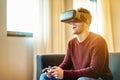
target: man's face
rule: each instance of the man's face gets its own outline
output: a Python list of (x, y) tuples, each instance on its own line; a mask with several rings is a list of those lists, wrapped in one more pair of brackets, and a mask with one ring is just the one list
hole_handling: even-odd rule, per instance
[(70, 24), (72, 29), (72, 33), (75, 34), (79, 34), (83, 32), (84, 30), (84, 22), (77, 22), (75, 23), (71, 22)]

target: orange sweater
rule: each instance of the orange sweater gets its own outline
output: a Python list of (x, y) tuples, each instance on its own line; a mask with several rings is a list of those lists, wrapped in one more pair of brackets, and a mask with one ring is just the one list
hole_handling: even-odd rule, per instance
[[(75, 38), (69, 41), (68, 46), (67, 53), (63, 61), (59, 66), (63, 69), (64, 69), (64, 79), (62, 80), (76, 80), (80, 77), (87, 77), (96, 78), (96, 79), (100, 77), (104, 80), (112, 80), (112, 76), (111, 72), (109, 68), (109, 58), (108, 49), (105, 41), (100, 35), (90, 32), (90, 33), (86, 39), (82, 42), (78, 42), (77, 38)], [(73, 70), (69, 70), (72, 68), (73, 68)]]

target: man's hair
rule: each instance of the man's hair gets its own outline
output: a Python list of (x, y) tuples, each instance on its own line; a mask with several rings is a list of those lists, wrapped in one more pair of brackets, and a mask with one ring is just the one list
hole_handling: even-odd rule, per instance
[(78, 8), (78, 10), (77, 11), (83, 14), (83, 16), (87, 19), (86, 22), (86, 23), (91, 24), (92, 17), (91, 14), (87, 9), (83, 8)]

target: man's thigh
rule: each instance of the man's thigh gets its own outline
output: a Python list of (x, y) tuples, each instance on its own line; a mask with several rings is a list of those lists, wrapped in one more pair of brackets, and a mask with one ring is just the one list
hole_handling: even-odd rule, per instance
[(103, 80), (101, 78), (97, 79), (86, 77), (81, 77), (76, 80)]
[(47, 73), (43, 73), (40, 75), (40, 79), (38, 80), (58, 80), (54, 78), (55, 77), (51, 78), (48, 78), (46, 74)]

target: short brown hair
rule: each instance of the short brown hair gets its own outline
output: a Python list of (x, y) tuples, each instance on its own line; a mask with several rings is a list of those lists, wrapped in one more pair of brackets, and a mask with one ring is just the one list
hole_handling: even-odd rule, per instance
[(82, 15), (88, 20), (86, 22), (89, 24), (91, 24), (92, 17), (91, 14), (87, 9), (83, 8), (78, 8), (78, 10), (77, 11), (84, 14)]

